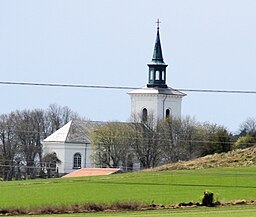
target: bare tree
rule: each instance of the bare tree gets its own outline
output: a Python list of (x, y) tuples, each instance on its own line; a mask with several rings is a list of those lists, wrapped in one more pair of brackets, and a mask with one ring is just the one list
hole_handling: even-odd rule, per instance
[(43, 139), (45, 128), (44, 116), (44, 112), (41, 110), (36, 109), (31, 111), (29, 110), (17, 111), (16, 114), (16, 121), (15, 119), (16, 124), (15, 131), (19, 141), (20, 153), (26, 163), (27, 169), (27, 175), (31, 178), (35, 178), (36, 173), (35, 175), (36, 159), (36, 157), (39, 162), (42, 155), (42, 143), (41, 143)]
[(249, 136), (256, 137), (256, 119), (251, 117), (252, 118), (249, 118), (240, 125), (240, 136), (244, 136), (248, 135)]
[(26, 176), (33, 178), (36, 176), (36, 169), (40, 170), (40, 161), (42, 158), (42, 141), (53, 132), (65, 124), (72, 119), (80, 119), (78, 115), (69, 108), (65, 106), (63, 107), (59, 106), (55, 105), (50, 105), (49, 109), (46, 111), (40, 109), (16, 111), (9, 114), (3, 115), (0, 116), (0, 175), (6, 180), (11, 180), (14, 176), (19, 177), (21, 173), (20, 169), (20, 165), (27, 168), (25, 172)]
[(95, 158), (98, 165), (102, 167), (118, 167), (120, 166), (127, 167), (129, 163), (130, 155), (130, 133), (129, 124), (125, 123), (109, 123), (99, 127), (93, 132), (92, 136), (93, 140), (93, 144), (95, 151)]
[(68, 107), (67, 106), (63, 106), (63, 107), (56, 104), (51, 104), (46, 112), (45, 117), (45, 118), (47, 122), (47, 134), (51, 134), (60, 128), (71, 120), (76, 120), (81, 119), (77, 113), (73, 111)]
[(170, 117), (159, 122), (157, 126), (157, 130), (161, 144), (162, 154), (162, 163), (167, 163), (176, 162), (180, 160), (187, 160), (193, 158), (194, 145), (192, 141), (195, 136), (196, 128), (195, 122), (190, 118), (188, 117), (184, 119), (177, 119)]
[(242, 123), (241, 124), (239, 129), (240, 133), (237, 136), (236, 141), (233, 148), (246, 148), (252, 146), (254, 146), (256, 143), (256, 119), (251, 117), (252, 118), (247, 118), (247, 120)]
[(134, 151), (136, 157), (140, 163), (143, 168), (148, 168), (157, 166), (161, 160), (161, 149), (157, 133), (154, 130), (144, 123), (135, 123), (134, 126), (131, 142), (131, 146), (133, 151)]
[(15, 130), (14, 113), (9, 114), (11, 115), (1, 115), (0, 118), (0, 162), (1, 174), (4, 180), (12, 180), (12, 179), (14, 175), (15, 157), (18, 153), (18, 144), (17, 139), (15, 134)]
[(140, 163), (143, 168), (148, 168), (157, 166), (162, 160), (162, 154), (161, 143), (159, 139), (159, 135), (157, 131), (157, 121), (152, 113), (148, 113), (146, 118), (139, 115), (133, 115), (132, 119), (133, 125), (131, 144), (132, 149), (137, 159)]

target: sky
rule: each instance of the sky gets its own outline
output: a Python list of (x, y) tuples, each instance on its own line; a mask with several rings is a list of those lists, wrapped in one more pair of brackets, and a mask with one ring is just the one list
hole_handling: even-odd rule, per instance
[[(167, 72), (167, 84), (173, 88), (199, 89), (246, 90), (256, 90), (256, 12), (256, 0), (123, 0), (46, 0), (42, 1), (28, 0), (0, 0), (0, 81), (73, 84), (142, 87), (146, 85), (148, 68), (147, 63), (151, 61), (156, 34), (156, 20), (160, 19), (160, 34), (164, 59), (168, 65)], [(127, 121), (130, 116), (130, 99), (127, 90), (22, 86), (12, 85), (0, 85), (1, 101), (0, 114), (10, 113), (11, 111), (36, 108), (45, 109), (52, 103), (69, 107), (84, 117), (92, 120), (111, 121)], [(187, 96), (183, 98), (182, 111), (183, 117), (189, 116), (201, 122), (217, 123), (235, 133), (239, 128), (240, 124), (250, 117), (255, 117), (256, 99), (256, 94), (231, 94), (186, 92)]]

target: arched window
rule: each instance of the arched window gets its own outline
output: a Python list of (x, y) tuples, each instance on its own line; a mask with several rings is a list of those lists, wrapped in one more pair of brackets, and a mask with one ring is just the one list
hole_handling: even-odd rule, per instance
[(170, 109), (166, 109), (166, 118), (170, 118)]
[(160, 78), (160, 73), (157, 69), (156, 74), (156, 80), (159, 80)]
[(159, 80), (160, 78), (160, 73), (157, 69), (155, 76), (155, 80)]
[(162, 72), (162, 79), (164, 82), (165, 78), (165, 74), (163, 70)]
[(150, 70), (150, 80), (153, 80), (154, 78), (154, 70)]
[(79, 153), (75, 153), (73, 157), (73, 168), (76, 169), (81, 168), (81, 154)]
[(145, 107), (142, 111), (142, 121), (145, 122), (147, 121), (147, 117), (148, 113), (147, 115), (147, 110)]

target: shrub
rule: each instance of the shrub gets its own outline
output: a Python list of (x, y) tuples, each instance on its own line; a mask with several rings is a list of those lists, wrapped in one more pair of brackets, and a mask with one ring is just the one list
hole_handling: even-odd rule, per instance
[(214, 203), (214, 196), (213, 192), (211, 192), (205, 191), (204, 194), (202, 201), (202, 205), (205, 206), (212, 206), (216, 205)]
[(254, 138), (248, 135), (244, 136), (239, 137), (234, 145), (234, 148), (237, 149), (250, 147), (255, 145), (255, 141), (256, 142)]

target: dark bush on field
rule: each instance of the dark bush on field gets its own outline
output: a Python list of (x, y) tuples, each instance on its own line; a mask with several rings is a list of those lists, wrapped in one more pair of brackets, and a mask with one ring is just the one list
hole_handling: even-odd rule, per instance
[(202, 205), (205, 206), (212, 206), (216, 205), (214, 203), (214, 196), (213, 192), (206, 192), (208, 191), (204, 192), (204, 195), (202, 201)]

